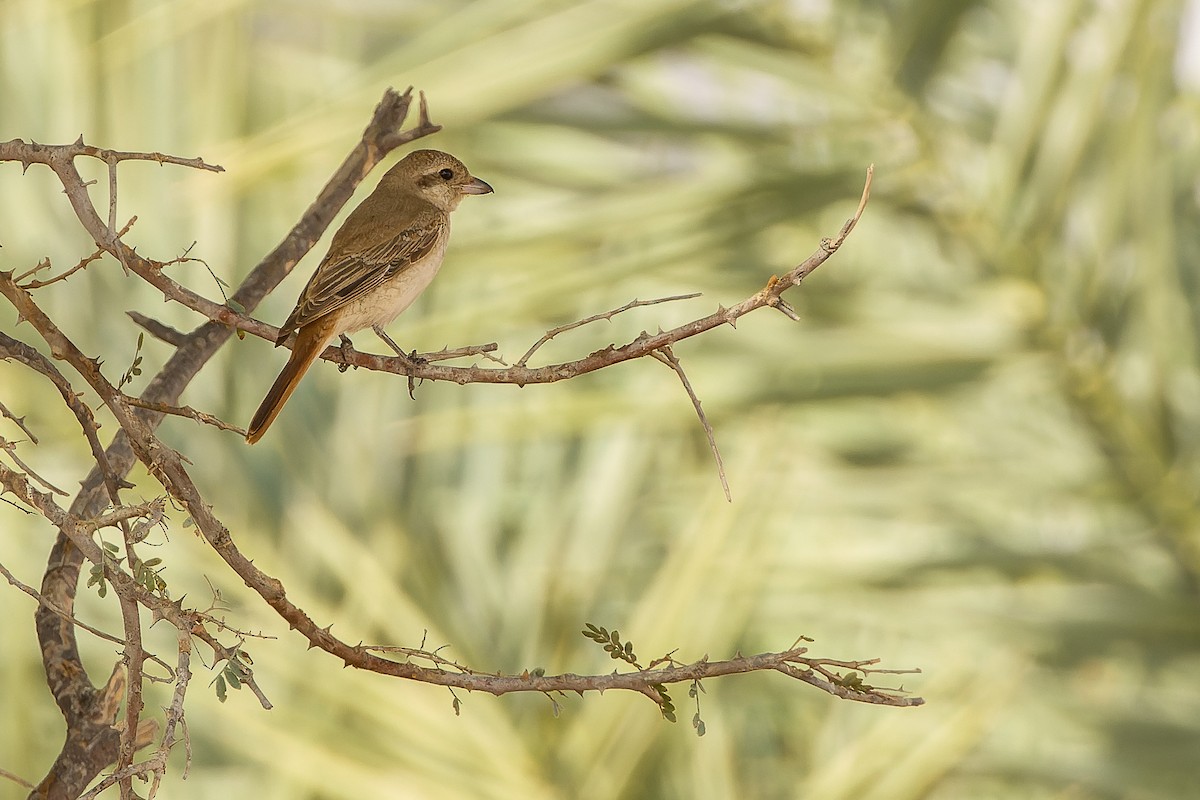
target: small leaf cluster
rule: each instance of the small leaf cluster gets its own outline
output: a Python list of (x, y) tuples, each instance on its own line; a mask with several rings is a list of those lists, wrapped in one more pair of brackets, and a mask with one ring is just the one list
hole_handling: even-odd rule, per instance
[(223, 703), (227, 700), (227, 687), (238, 691), (252, 674), (252, 658), (239, 645), (231, 653), (224, 666), (213, 682), (218, 700)]
[(642, 669), (633, 651), (632, 643), (628, 641), (622, 644), (617, 630), (610, 631), (602, 626), (596, 626), (590, 623), (585, 623), (585, 629), (581, 632), (584, 636), (597, 643), (603, 645), (603, 649), (615, 660), (622, 660), (638, 669)]
[(144, 342), (144, 334), (139, 332), (133, 360), (130, 366), (120, 378), (117, 387), (118, 390), (122, 389), (125, 385), (131, 382), (133, 378), (142, 374), (141, 366), (142, 360), (141, 350)]
[(854, 671), (850, 671), (846, 675), (834, 678), (832, 682), (841, 687), (855, 691), (867, 691), (873, 688), (865, 683), (862, 675)]
[(108, 542), (102, 542), (102, 563), (93, 564), (90, 569), (87, 587), (98, 586), (98, 596), (104, 598), (107, 593), (107, 582), (105, 574), (105, 567), (116, 569), (119, 563), (119, 548), (116, 544)]
[(696, 702), (696, 712), (693, 717), (692, 723), (698, 737), (704, 736), (706, 731), (706, 727), (700, 713), (700, 704), (699, 695), (706, 692), (699, 680), (694, 680), (689, 688), (689, 697), (693, 698)]
[(151, 592), (169, 598), (166, 581), (160, 576), (160, 570), (153, 569), (162, 563), (162, 559), (157, 557), (151, 558), (144, 561), (134, 556), (132, 566), (135, 581)]
[(673, 723), (677, 722), (676, 709), (673, 700), (669, 695), (668, 690), (665, 684), (654, 684), (653, 687), (658, 693), (661, 699), (660, 706), (660, 711), (665, 719)]
[[(604, 650), (615, 660), (621, 660), (640, 670), (644, 669), (638, 661), (631, 642), (626, 640), (623, 644), (617, 629), (609, 630), (603, 626), (597, 626), (590, 623), (585, 623), (585, 629), (581, 631), (582, 635), (595, 642), (602, 645)], [(672, 722), (677, 722), (676, 708), (665, 684), (651, 684), (660, 697), (660, 711), (665, 719)]]
[[(162, 559), (156, 557), (144, 560), (134, 556), (131, 565), (135, 581), (149, 591), (168, 599), (167, 583), (160, 573), (161, 569), (155, 569), (162, 563)], [(105, 568), (116, 569), (120, 563), (120, 550), (117, 544), (109, 542), (102, 542), (102, 563), (91, 565), (87, 587), (97, 586), (98, 597), (106, 598), (108, 582), (105, 576)]]

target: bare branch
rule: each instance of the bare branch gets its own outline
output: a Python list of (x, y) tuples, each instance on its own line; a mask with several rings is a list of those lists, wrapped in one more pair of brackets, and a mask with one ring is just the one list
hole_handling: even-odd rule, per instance
[(161, 498), (149, 502), (118, 507), (111, 512), (88, 520), (79, 520), (85, 530), (93, 531), (108, 527), (113, 527), (130, 520), (144, 518), (152, 524), (159, 524), (164, 520), (165, 501)]
[(36, 481), (56, 494), (64, 497), (69, 496), (67, 492), (55, 486), (39, 475), (16, 455), (16, 443), (10, 442), (0, 437), (0, 450), (6, 452), (11, 459), (23, 470)]
[(68, 614), (45, 598), (32, 587), (25, 584), (15, 577), (4, 565), (0, 563), (0, 572), (12, 586), (28, 595), (41, 605), (70, 623), (83, 629), (104, 640), (123, 646), (124, 640), (100, 630), (83, 622)]
[[(122, 479), (117, 476), (98, 437), (98, 425), (90, 408), (85, 404), (69, 382), (47, 358), (33, 348), (0, 332), (0, 358), (10, 358), (28, 366), (48, 379), (59, 392), (64, 402), (74, 415), (88, 443), (97, 466), (98, 485), (102, 486), (107, 493), (107, 503), (119, 503), (118, 491), (123, 485)], [(11, 280), (11, 273), (0, 273), (0, 279)]]
[(35, 446), (40, 442), (37, 437), (25, 424), (24, 417), (17, 417), (0, 401), (0, 415), (10, 420), (20, 428)]
[(541, 337), (516, 363), (516, 367), (525, 367), (533, 354), (542, 346), (559, 334), (599, 320), (610, 320), (616, 315), (633, 308), (695, 298), (701, 296), (700, 293), (691, 293), (643, 301), (636, 299), (620, 307), (610, 311), (590, 316), (572, 323), (553, 328)]
[(679, 361), (668, 345), (651, 354), (658, 360), (670, 367), (679, 377), (693, 405), (706, 436), (717, 466), (719, 476), (727, 501), (732, 503), (732, 498), (722, 457), (715, 439), (715, 433), (704, 412), (701, 403)]
[(179, 348), (188, 341), (188, 334), (160, 322), (146, 315), (136, 311), (127, 311), (126, 313), (134, 323), (141, 327), (155, 338)]
[(225, 422), (214, 416), (187, 406), (180, 407), (167, 404), (149, 401), (127, 396), (126, 401), (129, 405), (154, 411), (159, 413), (190, 418), (198, 422), (216, 427), (221, 430), (235, 432), (244, 438), (247, 432), (243, 429)]
[[(88, 256), (82, 259), (75, 265), (61, 274), (46, 280), (37, 280), (24, 284), (24, 288), (31, 290), (41, 288), (66, 279), (76, 272), (85, 268), (93, 262), (101, 258), (107, 251), (103, 248), (99, 248)], [(117, 237), (125, 236), (137, 220), (136, 216), (130, 218), (129, 222), (117, 233)], [(18, 282), (39, 270), (40, 266), (18, 277)], [(47, 258), (43, 263), (47, 267), (51, 266)]]
[(24, 788), (32, 790), (36, 788), (34, 784), (30, 783), (22, 778), (13, 773), (3, 769), (0, 769), (0, 777), (16, 783)]
[[(50, 151), (63, 154), (72, 159), (81, 156), (88, 156), (110, 164), (131, 160), (143, 160), (154, 161), (160, 164), (171, 164), (215, 172), (224, 172), (221, 166), (208, 164), (201, 158), (185, 158), (154, 152), (149, 153), (120, 151), (86, 145), (81, 135), (75, 142), (69, 145), (44, 145), (33, 142), (27, 143), (19, 139), (14, 139), (0, 144), (0, 160), (20, 161), (26, 168), (33, 163), (43, 163), (43, 153)], [(4, 148), (17, 145), (22, 150), (29, 149), (26, 157), (11, 157), (5, 154)]]

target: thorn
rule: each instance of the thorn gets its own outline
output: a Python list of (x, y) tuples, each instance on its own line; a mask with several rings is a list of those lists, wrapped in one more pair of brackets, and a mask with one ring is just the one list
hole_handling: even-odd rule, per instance
[(770, 305), (778, 310), (791, 320), (796, 322), (800, 321), (798, 314), (793, 307), (780, 297), (774, 297)]
[(419, 119), (419, 123), (422, 127), (427, 126), (432, 124), (428, 114), (428, 107), (425, 95), (423, 91), (419, 91), (419, 111), (420, 115)]

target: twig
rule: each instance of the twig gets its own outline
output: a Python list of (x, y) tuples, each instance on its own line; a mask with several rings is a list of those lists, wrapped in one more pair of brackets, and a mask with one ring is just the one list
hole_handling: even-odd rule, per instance
[[(97, 424), (91, 410), (75, 391), (70, 383), (46, 357), (31, 347), (0, 332), (0, 357), (11, 358), (20, 362), (46, 377), (59, 392), (64, 402), (74, 415), (88, 443), (101, 475), (110, 504), (118, 502), (117, 491), (121, 486), (120, 480), (116, 480), (104, 449), (99, 441)], [(0, 280), (7, 278), (12, 273), (0, 273)]]
[(210, 425), (222, 430), (234, 432), (244, 437), (246, 432), (241, 428), (230, 424), (210, 414), (185, 406), (181, 407), (172, 405), (144, 400), (126, 395), (125, 400), (129, 405), (165, 414), (189, 418), (204, 424)]
[(609, 311), (593, 315), (583, 319), (551, 329), (538, 340), (518, 361), (515, 366), (524, 368), (532, 355), (541, 347), (559, 334), (599, 320), (610, 320), (616, 315), (634, 308), (644, 306), (695, 298), (701, 296), (700, 292), (685, 294), (643, 301), (636, 298), (623, 306)]
[(37, 436), (24, 424), (25, 417), (17, 417), (0, 401), (0, 415), (10, 420), (20, 428), (35, 446), (39, 443)]
[(658, 360), (670, 367), (679, 377), (692, 403), (704, 430), (711, 450), (715, 459), (719, 476), (727, 501), (732, 503), (732, 498), (722, 457), (715, 439), (715, 433), (704, 412), (701, 403), (679, 361), (669, 346), (665, 346), (651, 354)]
[[(201, 627), (195, 627), (192, 631), (192, 635), (204, 642), (213, 650), (214, 658), (214, 665), (222, 661), (232, 661), (240, 648), (240, 644), (231, 649), (222, 644), (206, 630)], [(259, 686), (252, 672), (247, 672), (242, 678), (242, 684), (249, 687), (259, 701), (264, 710), (270, 710), (273, 705)]]
[(80, 520), (79, 524), (89, 531), (94, 531), (109, 527), (113, 527), (133, 519), (145, 519), (151, 524), (159, 524), (164, 520), (165, 501), (161, 498), (149, 502), (138, 504), (121, 506), (106, 514), (95, 517), (89, 520)]
[(154, 783), (149, 793), (150, 800), (154, 797), (166, 767), (166, 758), (177, 740), (176, 727), (182, 728), (182, 737), (185, 741), (186, 756), (184, 770), (185, 777), (190, 766), (191, 758), (191, 748), (185, 720), (183, 706), (187, 688), (192, 676), (190, 668), (191, 642), (187, 632), (180, 630), (178, 640), (178, 656), (176, 668), (177, 680), (171, 703), (166, 712), (166, 721), (163, 738), (159, 748), (158, 753), (162, 760), (162, 769), (155, 772)]
[(33, 142), (26, 143), (19, 139), (14, 139), (4, 143), (0, 143), (0, 147), (16, 144), (30, 148), (31, 157), (8, 159), (19, 161), (25, 166), (42, 161), (41, 154), (48, 151), (62, 152), (72, 159), (79, 156), (89, 156), (108, 163), (132, 160), (145, 160), (154, 161), (160, 164), (171, 164), (216, 172), (224, 172), (223, 166), (207, 164), (202, 158), (185, 158), (154, 152), (130, 152), (100, 148), (85, 144), (82, 135), (71, 145), (44, 145)]
[(7, 453), (10, 458), (23, 470), (35, 480), (43, 486), (62, 497), (69, 496), (67, 492), (57, 487), (38, 474), (17, 456), (16, 451), (16, 443), (7, 441), (2, 437), (0, 437), (0, 449)]
[(118, 190), (117, 183), (117, 172), (116, 167), (119, 162), (111, 153), (105, 158), (107, 164), (109, 195), (108, 230), (109, 234), (114, 240), (120, 236), (116, 229), (116, 217)]
[(149, 774), (153, 775), (151, 787), (148, 793), (148, 800), (153, 800), (165, 774), (170, 751), (179, 739), (176, 734), (176, 727), (182, 728), (186, 756), (184, 770), (185, 777), (190, 766), (191, 750), (183, 709), (183, 705), (192, 675), (190, 668), (191, 642), (186, 629), (178, 632), (178, 651), (177, 664), (174, 672), (176, 679), (171, 704), (166, 709), (166, 723), (161, 741), (153, 754), (140, 762), (128, 764), (114, 771), (80, 798), (80, 800), (93, 800), (114, 784), (122, 783), (122, 788), (131, 777)]
[(126, 313), (134, 323), (141, 327), (157, 339), (178, 347), (188, 341), (188, 334), (160, 322), (146, 315), (136, 311), (127, 311)]
[(441, 361), (480, 355), (496, 363), (504, 364), (504, 360), (492, 354), (498, 350), (498, 343), (493, 342), (477, 345), (470, 345), (452, 349), (447, 348), (434, 352), (417, 354), (418, 359), (427, 362)]
[(450, 668), (465, 674), (471, 674), (476, 671), (454, 661), (441, 656), (435, 651), (429, 651), (422, 647), (416, 648), (401, 646), (365, 645), (365, 650), (381, 653), (398, 653), (410, 658), (418, 658), (428, 660), (438, 668)]
[[(122, 659), (126, 672), (125, 695), (125, 711), (120, 745), (116, 768), (118, 772), (131, 765), (138, 748), (139, 720), (144, 707), (142, 696), (143, 684), (143, 669), (146, 653), (142, 644), (142, 627), (139, 604), (135, 598), (124, 592), (116, 592), (126, 638)], [(120, 788), (122, 800), (133, 797), (132, 780), (131, 775), (120, 779)], [(126, 531), (125, 541), (126, 553), (132, 571), (135, 563), (134, 543)]]
[(0, 768), (0, 777), (4, 778), (16, 783), (24, 788), (32, 790), (36, 788), (36, 786), (13, 773)]
[[(35, 589), (19, 580), (0, 562), (0, 574), (15, 588), (31, 597), (41, 606), (70, 624), (78, 627), (99, 638), (121, 646), (125, 646), (125, 641), (121, 638), (108, 633), (86, 623), (67, 613), (45, 597)], [(147, 654), (148, 658), (163, 667), (169, 676), (172, 672), (171, 667), (160, 658), (152, 654)]]
[[(43, 281), (37, 280), (24, 284), (24, 288), (31, 290), (41, 288), (66, 279), (76, 272), (85, 268), (91, 263), (101, 258), (107, 251), (103, 248), (99, 248), (88, 256), (80, 260), (76, 265), (59, 275)], [(118, 238), (125, 235), (132, 227), (137, 220), (137, 216), (132, 216), (129, 221), (117, 234)], [(18, 282), (27, 276), (37, 272), (38, 267), (16, 278)], [(48, 258), (45, 263), (49, 266)]]
[(4, 565), (0, 562), (0, 575), (3, 575), (9, 584), (31, 597), (38, 603), (71, 624), (79, 627), (100, 638), (115, 644), (124, 646), (124, 640), (93, 627), (68, 614), (45, 598), (31, 586), (25, 584), (15, 577)]

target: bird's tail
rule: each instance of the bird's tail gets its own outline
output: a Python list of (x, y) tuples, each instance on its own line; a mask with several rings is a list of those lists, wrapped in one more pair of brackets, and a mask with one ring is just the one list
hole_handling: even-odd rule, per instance
[(251, 420), (246, 437), (248, 443), (252, 444), (258, 441), (278, 415), (303, 376), (317, 357), (321, 354), (335, 335), (332, 325), (326, 325), (316, 322), (300, 329), (288, 361), (270, 389)]

